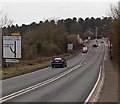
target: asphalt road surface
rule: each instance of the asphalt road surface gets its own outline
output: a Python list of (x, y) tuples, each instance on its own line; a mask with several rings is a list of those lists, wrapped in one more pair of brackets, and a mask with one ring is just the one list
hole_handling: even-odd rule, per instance
[(63, 68), (52, 68), (50, 67), (34, 72), (17, 77), (12, 78), (5, 80), (2, 81), (2, 94), (3, 96), (2, 101), (5, 102), (52, 102), (84, 102), (88, 96), (97, 80), (99, 74), (100, 68), (101, 64), (102, 66), (104, 55), (105, 49), (105, 45), (104, 43), (100, 43), (100, 45), (98, 48), (92, 47), (93, 43), (94, 42), (92, 42), (88, 44), (89, 48), (89, 51), (85, 54), (79, 53), (81, 54), (79, 54), (73, 58), (67, 61), (68, 65), (67, 67)]

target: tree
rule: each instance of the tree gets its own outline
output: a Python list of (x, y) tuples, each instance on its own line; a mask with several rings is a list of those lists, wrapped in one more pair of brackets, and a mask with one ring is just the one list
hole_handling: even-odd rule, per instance
[(3, 15), (2, 11), (1, 13), (0, 11), (0, 70), (2, 67), (2, 29), (3, 27), (7, 27), (11, 25), (13, 22), (12, 20), (7, 18), (7, 15)]
[(120, 59), (117, 57), (120, 56), (120, 48), (119, 50), (120, 42), (120, 9), (117, 8), (117, 6), (111, 6), (111, 9), (110, 14), (112, 18), (111, 22), (110, 31), (110, 40), (112, 43), (112, 54), (113, 60), (119, 63), (120, 63)]

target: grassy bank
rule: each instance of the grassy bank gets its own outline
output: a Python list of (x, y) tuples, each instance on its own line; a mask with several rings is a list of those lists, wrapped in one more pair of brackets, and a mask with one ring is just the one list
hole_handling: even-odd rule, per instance
[[(46, 61), (42, 63), (38, 63), (30, 65), (18, 66), (17, 65), (13, 67), (7, 68), (3, 68), (2, 71), (2, 79), (4, 79), (16, 76), (31, 72), (42, 69), (43, 68), (50, 66), (51, 62), (50, 64), (50, 60), (48, 61)], [(79, 54), (80, 50), (77, 51), (72, 54), (62, 55), (60, 56), (64, 57), (67, 61), (68, 60)]]

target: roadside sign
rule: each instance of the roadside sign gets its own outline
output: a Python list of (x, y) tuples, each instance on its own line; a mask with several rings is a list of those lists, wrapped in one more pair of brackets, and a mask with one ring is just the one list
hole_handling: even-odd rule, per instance
[(18, 63), (20, 61), (17, 59), (6, 59), (5, 61), (8, 63)]
[(21, 36), (3, 36), (3, 58), (21, 58)]
[(68, 44), (68, 50), (73, 50), (73, 44)]

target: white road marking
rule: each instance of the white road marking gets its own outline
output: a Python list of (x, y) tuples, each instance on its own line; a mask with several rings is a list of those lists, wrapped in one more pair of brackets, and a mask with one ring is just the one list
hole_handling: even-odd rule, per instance
[(98, 78), (92, 90), (85, 101), (84, 104), (87, 104), (89, 100), (93, 94), (97, 86), (99, 81), (100, 81), (101, 73), (102, 66), (100, 66), (100, 69)]

